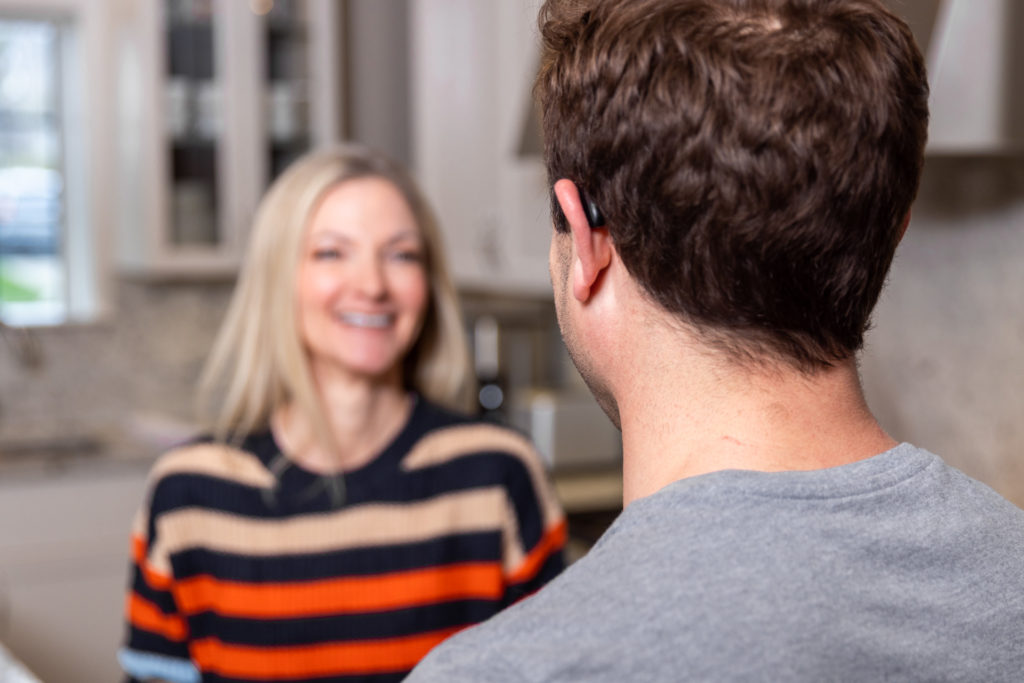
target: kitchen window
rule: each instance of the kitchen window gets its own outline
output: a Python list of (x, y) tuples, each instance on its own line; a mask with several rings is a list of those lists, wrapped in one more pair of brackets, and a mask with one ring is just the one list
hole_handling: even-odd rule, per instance
[(53, 325), (90, 317), (95, 308), (92, 283), (92, 243), (83, 170), (85, 139), (81, 77), (75, 72), (80, 62), (74, 20), (65, 17), (23, 17), (0, 11), (0, 321), (15, 326)]

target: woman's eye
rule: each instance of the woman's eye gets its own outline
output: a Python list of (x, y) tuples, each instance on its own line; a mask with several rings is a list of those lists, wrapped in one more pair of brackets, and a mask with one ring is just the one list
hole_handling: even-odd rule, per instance
[(342, 257), (342, 251), (336, 248), (318, 248), (313, 251), (313, 256), (314, 260), (335, 260)]
[(417, 250), (401, 250), (393, 253), (393, 258), (400, 261), (414, 263), (418, 263), (422, 262), (422, 253)]

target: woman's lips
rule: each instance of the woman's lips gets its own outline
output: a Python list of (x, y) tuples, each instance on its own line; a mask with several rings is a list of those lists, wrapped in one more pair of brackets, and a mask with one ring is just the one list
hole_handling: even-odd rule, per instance
[(386, 313), (341, 312), (337, 317), (345, 324), (356, 327), (378, 329), (390, 326), (394, 320), (394, 314)]

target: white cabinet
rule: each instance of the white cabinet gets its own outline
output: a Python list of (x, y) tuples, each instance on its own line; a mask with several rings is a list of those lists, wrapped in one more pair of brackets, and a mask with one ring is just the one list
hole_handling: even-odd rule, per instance
[(118, 40), (119, 86), (119, 263), (123, 270), (150, 276), (230, 275), (237, 268), (255, 208), (268, 183), (289, 161), (308, 149), (338, 140), (341, 114), (340, 7), (336, 0), (252, 0), (125, 0)]
[(931, 92), (928, 154), (956, 154), (1020, 156), (1024, 151), (1024, 69), (1019, 37), (1024, 24), (1024, 10), (1018, 0), (943, 0), (937, 3), (933, 30), (927, 52)]
[(930, 110), (929, 136), (926, 154), (933, 156), (1017, 157), (1024, 153), (1024, 75), (1022, 55), (1017, 38), (1024, 27), (1024, 5), (1016, 0), (885, 0), (891, 9), (908, 22), (926, 58), (930, 90), (929, 106)]
[(520, 147), (531, 103), (531, 88), (540, 53), (536, 27), (538, 0), (503, 0), (497, 3), (474, 0), (411, 0), (413, 134), (415, 171), (439, 218), (456, 282), (460, 287), (480, 290), (550, 295), (547, 258), (551, 227), (548, 205), (549, 189), (541, 160), (538, 154), (521, 154)]
[(0, 642), (41, 680), (50, 683), (117, 680), (121, 677), (115, 655), (124, 635), (123, 614), (129, 562), (129, 537), (132, 519), (143, 498), (147, 466), (142, 462), (121, 465), (103, 472), (79, 472), (37, 477), (6, 476), (0, 483)]

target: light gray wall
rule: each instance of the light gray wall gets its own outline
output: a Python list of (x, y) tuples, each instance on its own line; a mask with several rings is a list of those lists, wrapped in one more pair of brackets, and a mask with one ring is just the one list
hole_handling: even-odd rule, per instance
[(861, 365), (869, 403), (893, 437), (922, 445), (1024, 506), (1024, 158), (928, 158), (922, 187), (908, 233), (899, 248), (889, 282), (876, 312)]
[(348, 0), (346, 8), (346, 71), (347, 91), (346, 106), (347, 132), (349, 138), (377, 148), (411, 167), (411, 103), (409, 83), (409, 17), (408, 0)]

